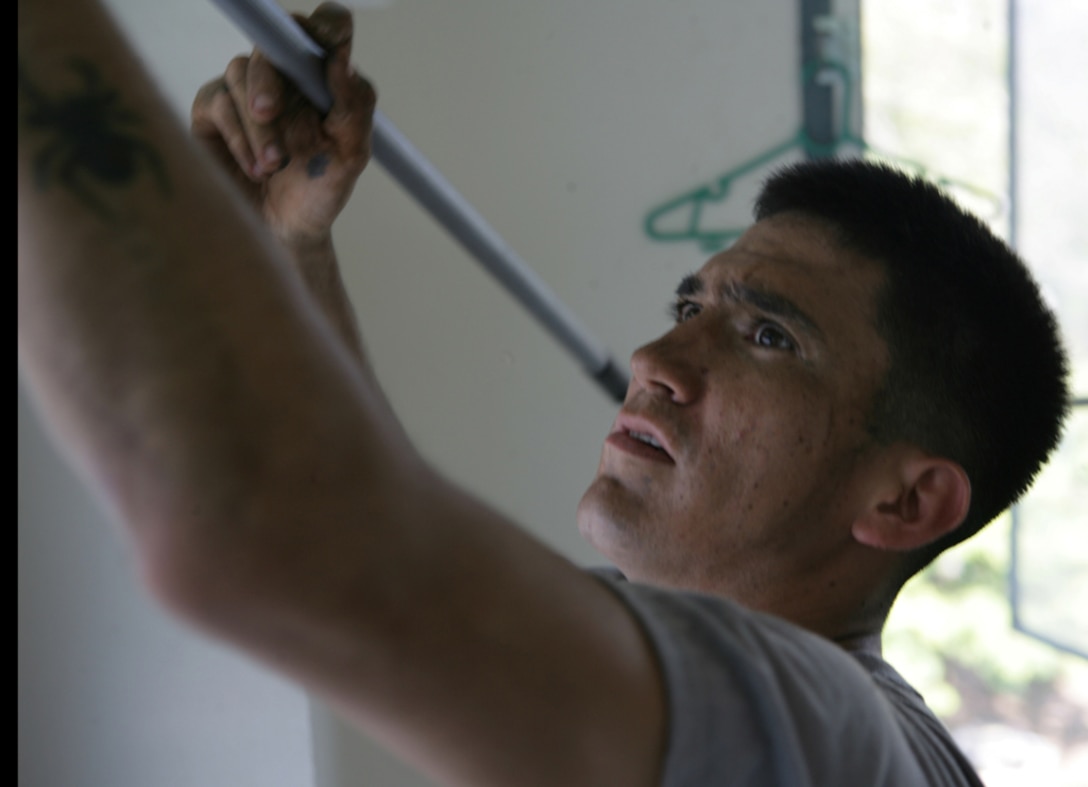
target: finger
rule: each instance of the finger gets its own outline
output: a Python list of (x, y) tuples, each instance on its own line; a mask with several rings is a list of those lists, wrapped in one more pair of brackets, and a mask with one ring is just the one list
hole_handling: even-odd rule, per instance
[[(251, 179), (258, 180), (264, 177), (264, 171), (258, 156), (259, 147), (254, 147), (254, 136), (251, 130), (248, 113), (243, 110), (248, 105), (247, 76), (249, 57), (240, 56), (233, 59), (228, 65), (224, 77), (231, 103), (233, 113), (224, 112), (224, 116), (230, 116), (236, 119), (241, 129), (244, 146), (248, 151), (245, 160), (248, 164), (247, 174)], [(236, 141), (232, 149), (243, 147), (242, 141)], [(231, 123), (227, 120), (223, 120), (225, 126)]]
[[(337, 52), (345, 47), (349, 54), (353, 35), (353, 18), (350, 11), (343, 6), (329, 1), (319, 5), (309, 17), (296, 13), (292, 15), (309, 37), (317, 43), (326, 54), (326, 67), (336, 59)], [(326, 72), (326, 83), (332, 93), (333, 86)], [(334, 94), (333, 101), (337, 100)]]
[(255, 160), (250, 145), (225, 79), (221, 78), (205, 84), (198, 92), (191, 109), (191, 127), (193, 135), (202, 142), (226, 165), (233, 164), (249, 177), (253, 177)]
[(327, 65), (327, 78), (334, 103), (324, 122), (324, 131), (336, 144), (340, 157), (349, 162), (354, 162), (360, 169), (370, 156), (370, 138), (373, 115), (376, 103), (376, 93), (371, 83), (355, 71), (350, 62), (350, 45), (345, 45), (334, 51)]
[(248, 86), (248, 74), (251, 57), (240, 56), (233, 59), (228, 66), (224, 77), (235, 111), (235, 116), (241, 125), (250, 153), (248, 160), (250, 164), (247, 174), (254, 179), (260, 179), (277, 170), (280, 157), (274, 128), (256, 121), (246, 108), (250, 105), (250, 96)]
[(277, 122), (283, 110), (285, 86), (283, 77), (260, 51), (255, 50), (249, 61), (246, 73), (247, 97), (246, 111), (251, 145), (259, 163), (265, 173), (270, 174), (279, 170), (285, 154)]
[(327, 51), (326, 80), (333, 103), (323, 123), (324, 132), (332, 139), (339, 156), (350, 168), (361, 169), (368, 158), (372, 116), (376, 102), (376, 93), (371, 83), (356, 72), (350, 61), (354, 28), (352, 13), (345, 7), (333, 2), (324, 2), (307, 18), (299, 20), (308, 34)]
[(224, 109), (219, 119), (219, 131), (222, 139), (234, 160), (251, 180), (260, 180), (262, 176), (257, 165), (250, 141), (235, 104), (231, 100), (229, 108)]
[[(338, 108), (334, 105), (349, 102), (366, 104), (369, 93), (369, 103), (373, 103), (373, 90), (369, 84), (355, 79), (350, 60), (354, 26), (351, 11), (335, 2), (325, 2), (318, 6), (310, 17), (298, 19), (304, 29), (326, 52), (326, 81), (334, 103), (333, 112)], [(363, 95), (358, 95), (361, 88)]]
[(247, 92), (249, 100), (246, 110), (255, 123), (265, 125), (272, 123), (283, 109), (284, 79), (268, 59), (259, 50), (255, 50), (249, 61), (246, 72)]
[(358, 73), (351, 62), (351, 40), (350, 38), (330, 51), (326, 67), (326, 80), (334, 102), (333, 111), (340, 109), (361, 110), (372, 114), (377, 98), (373, 85)]

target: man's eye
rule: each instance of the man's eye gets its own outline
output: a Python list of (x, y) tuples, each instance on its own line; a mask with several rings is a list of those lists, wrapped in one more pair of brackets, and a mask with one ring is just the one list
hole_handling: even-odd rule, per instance
[(681, 301), (674, 304), (672, 311), (675, 322), (680, 323), (684, 322), (700, 314), (701, 308), (698, 304), (688, 301)]
[(791, 336), (775, 323), (761, 323), (756, 329), (752, 337), (753, 342), (762, 347), (773, 349), (792, 351), (796, 350), (796, 345)]

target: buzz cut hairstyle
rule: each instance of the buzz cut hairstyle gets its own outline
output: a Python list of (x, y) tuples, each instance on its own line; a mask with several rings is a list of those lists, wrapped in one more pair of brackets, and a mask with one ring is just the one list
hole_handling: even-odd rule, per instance
[(883, 164), (857, 159), (820, 159), (786, 167), (773, 174), (765, 183), (755, 205), (755, 220), (795, 212), (823, 222), (842, 246), (881, 263), (886, 277), (877, 302), (876, 329), (889, 348), (889, 369), (871, 405), (867, 428), (879, 443), (906, 442), (961, 464), (971, 482), (971, 506), (961, 526), (912, 555), (904, 580), (926, 566), (941, 552), (971, 536), (1015, 502), (1029, 487), (1057, 443), (1069, 409), (1068, 362), (1055, 315), (1044, 302), (1037, 283), (1019, 256), (978, 218), (963, 209), (933, 183)]

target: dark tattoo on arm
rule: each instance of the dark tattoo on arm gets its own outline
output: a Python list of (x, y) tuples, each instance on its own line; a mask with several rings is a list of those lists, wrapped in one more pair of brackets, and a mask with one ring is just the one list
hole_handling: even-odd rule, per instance
[(306, 166), (307, 174), (311, 179), (315, 179), (324, 175), (330, 162), (330, 156), (326, 153), (317, 153), (308, 160)]
[(136, 133), (141, 122), (138, 116), (121, 105), (119, 93), (105, 84), (97, 68), (86, 60), (72, 59), (69, 66), (81, 79), (81, 88), (52, 99), (32, 82), (22, 62), (18, 63), (18, 85), (21, 108), (21, 124), (39, 133), (48, 140), (34, 158), (33, 169), (38, 188), (43, 190), (58, 185), (67, 190), (105, 221), (117, 218), (102, 197), (106, 190), (129, 186), (145, 173), (149, 173), (162, 195), (170, 194), (170, 185), (161, 155)]

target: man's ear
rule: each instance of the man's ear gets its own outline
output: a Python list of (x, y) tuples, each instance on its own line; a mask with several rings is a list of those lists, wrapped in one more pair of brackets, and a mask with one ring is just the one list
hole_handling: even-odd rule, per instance
[(890, 551), (909, 551), (925, 546), (955, 529), (967, 515), (971, 496), (970, 481), (962, 466), (952, 460), (926, 455), (914, 448), (895, 465), (895, 474), (874, 497), (868, 509), (855, 520), (852, 531), (855, 540), (873, 548)]

